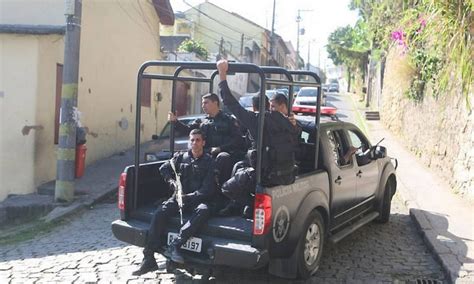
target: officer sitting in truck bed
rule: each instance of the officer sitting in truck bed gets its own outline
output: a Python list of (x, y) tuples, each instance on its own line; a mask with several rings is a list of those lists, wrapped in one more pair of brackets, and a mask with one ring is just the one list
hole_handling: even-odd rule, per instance
[(173, 123), (177, 129), (184, 132), (188, 132), (193, 129), (201, 129), (206, 137), (206, 141), (205, 152), (210, 153), (216, 162), (216, 166), (219, 171), (219, 183), (222, 184), (230, 178), (232, 169), (234, 163), (240, 160), (244, 157), (246, 151), (244, 141), (237, 121), (231, 116), (225, 113), (220, 109), (219, 98), (215, 93), (208, 93), (202, 97), (202, 108), (206, 115), (204, 119), (197, 119), (188, 126), (179, 121), (176, 116), (170, 111), (168, 115), (168, 120)]
[(145, 246), (143, 251), (144, 257), (140, 267), (137, 271), (133, 272), (135, 276), (159, 269), (154, 256), (154, 252), (159, 250), (164, 245), (160, 241), (166, 227), (167, 220), (172, 216), (178, 215), (180, 209), (178, 204), (176, 188), (176, 178), (171, 163), (174, 163), (176, 171), (180, 177), (182, 188), (182, 200), (183, 206), (182, 211), (190, 213), (192, 212), (192, 216), (182, 225), (178, 238), (173, 241), (168, 248), (170, 257), (172, 261), (180, 263), (184, 262), (183, 258), (180, 253), (181, 246), (203, 226), (207, 221), (210, 215), (209, 204), (218, 192), (216, 186), (215, 163), (209, 154), (204, 152), (204, 148), (206, 141), (202, 131), (198, 129), (193, 129), (189, 135), (190, 150), (186, 152), (175, 155), (172, 159), (164, 164), (160, 168), (160, 172), (163, 178), (175, 192), (172, 197), (162, 203), (155, 213), (152, 220)]

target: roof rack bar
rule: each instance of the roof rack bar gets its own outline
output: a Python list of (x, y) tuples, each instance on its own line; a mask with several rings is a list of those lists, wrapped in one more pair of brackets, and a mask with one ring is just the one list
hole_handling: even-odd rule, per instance
[(321, 79), (316, 73), (308, 71), (300, 70), (298, 71), (288, 71), (293, 75), (305, 75), (311, 77), (315, 79), (316, 83), (311, 84), (310, 86), (316, 86), (317, 88), (317, 101), (316, 105), (315, 126), (315, 169), (319, 168), (318, 167), (319, 152), (320, 136), (320, 127), (321, 105), (321, 100), (322, 96), (321, 87)]
[(153, 79), (170, 80), (189, 81), (196, 82), (200, 82), (209, 83), (210, 81), (210, 79), (201, 77), (188, 77), (190, 76), (182, 77), (176, 77), (169, 75), (164, 75), (153, 73), (144, 73), (142, 77), (142, 78)]

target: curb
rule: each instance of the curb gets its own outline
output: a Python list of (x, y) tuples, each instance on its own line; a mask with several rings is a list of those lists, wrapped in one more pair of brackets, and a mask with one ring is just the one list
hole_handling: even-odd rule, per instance
[(72, 215), (78, 213), (99, 202), (109, 197), (116, 193), (117, 187), (112, 188), (104, 191), (96, 196), (82, 200), (78, 200), (77, 202), (74, 202), (68, 206), (64, 207), (57, 207), (54, 209), (46, 216), (41, 218), (41, 220), (47, 223), (55, 222)]

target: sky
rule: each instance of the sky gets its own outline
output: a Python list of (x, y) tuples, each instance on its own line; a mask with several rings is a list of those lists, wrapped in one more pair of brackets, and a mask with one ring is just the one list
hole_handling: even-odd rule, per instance
[[(306, 63), (308, 56), (308, 46), (311, 47), (309, 51), (311, 65), (324, 67), (332, 63), (327, 57), (325, 45), (327, 44), (327, 39), (331, 32), (340, 27), (348, 25), (354, 25), (358, 17), (358, 12), (349, 10), (348, 6), (351, 0), (331, 0), (327, 1), (319, 0), (276, 0), (275, 19), (275, 31), (286, 41), (291, 40), (295, 49), (297, 44), (297, 24), (296, 20), (298, 11), (300, 9), (301, 20), (300, 27), (305, 29), (305, 34), (300, 36), (300, 54)], [(271, 30), (273, 6), (273, 0), (210, 0), (208, 1), (228, 11), (237, 13), (246, 18), (270, 30)], [(181, 11), (185, 11), (190, 8), (186, 3), (195, 6), (205, 1), (203, 0), (171, 0), (170, 2), (175, 12)]]

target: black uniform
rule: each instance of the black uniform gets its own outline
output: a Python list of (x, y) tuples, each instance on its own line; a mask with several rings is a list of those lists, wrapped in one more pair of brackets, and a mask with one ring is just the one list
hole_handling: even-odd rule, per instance
[[(183, 202), (183, 211), (188, 213), (192, 212), (192, 216), (185, 223), (180, 230), (180, 237), (184, 242), (192, 236), (208, 219), (210, 215), (209, 208), (209, 203), (217, 192), (215, 170), (215, 164), (210, 155), (205, 154), (196, 159), (192, 157), (191, 149), (188, 152), (176, 154), (172, 159), (175, 163), (182, 184)], [(154, 251), (158, 251), (160, 247), (165, 244), (160, 243), (160, 238), (164, 232), (168, 218), (179, 214), (179, 208), (174, 194), (158, 208), (153, 217), (144, 251), (145, 257), (148, 255), (153, 255)], [(160, 172), (165, 181), (175, 180), (175, 176), (169, 161), (160, 167)]]
[(197, 119), (187, 126), (178, 120), (175, 124), (176, 128), (184, 132), (199, 128), (203, 132), (206, 137), (205, 151), (210, 152), (211, 147), (219, 147), (222, 152), (226, 152), (233, 156), (242, 155), (243, 145), (243, 139), (237, 121), (231, 116), (219, 110), (219, 113), (214, 117), (206, 115), (204, 119)]
[(246, 151), (244, 138), (242, 136), (237, 121), (231, 116), (221, 111), (220, 111), (215, 117), (211, 117), (208, 115), (203, 119), (197, 119), (189, 125), (186, 125), (178, 121), (175, 123), (175, 127), (180, 131), (187, 132), (197, 128), (201, 129), (206, 137), (205, 152), (210, 153), (211, 148), (218, 147), (222, 150), (215, 158), (216, 162), (216, 166), (219, 171), (219, 180), (221, 184), (230, 178), (233, 164), (244, 157)]
[[(263, 137), (264, 152), (262, 158), (262, 183), (268, 186), (282, 184), (288, 184), (294, 182), (294, 175), (295, 155), (299, 140), (299, 136), (301, 129), (292, 125), (288, 118), (284, 116), (279, 112), (275, 111), (271, 112), (265, 112), (265, 123)], [(242, 107), (232, 94), (226, 81), (219, 82), (220, 92), (223, 102), (242, 124), (243, 126), (247, 127), (251, 137), (257, 137), (259, 113), (249, 111)], [(249, 158), (251, 164), (255, 167), (255, 160), (256, 156), (253, 150)]]

